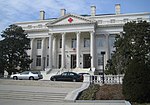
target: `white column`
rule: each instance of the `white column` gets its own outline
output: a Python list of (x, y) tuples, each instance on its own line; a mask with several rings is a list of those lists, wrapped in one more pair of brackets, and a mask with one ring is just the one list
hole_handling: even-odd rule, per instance
[(80, 32), (78, 32), (76, 33), (77, 39), (77, 53), (76, 51), (77, 57), (76, 68), (80, 68)]
[(34, 51), (35, 53), (34, 48), (34, 42), (35, 38), (32, 38), (30, 44), (31, 49), (31, 53), (30, 58), (34, 60), (33, 61), (30, 66), (31, 69), (35, 67), (35, 64), (34, 66), (35, 62), (35, 58), (36, 60), (35, 56)]
[(110, 56), (110, 52), (109, 43), (109, 34), (104, 35), (106, 36), (106, 61), (109, 60)]
[(53, 62), (52, 59), (52, 46), (53, 36), (52, 35), (54, 34), (50, 33), (49, 34), (49, 67), (51, 70)]
[(56, 45), (57, 47), (56, 40), (57, 39), (56, 36), (54, 36), (53, 39), (53, 65), (56, 69), (57, 63), (57, 59), (56, 61), (57, 57), (57, 50), (55, 49), (57, 49)]
[(62, 53), (61, 51), (62, 55), (62, 59), (61, 66), (62, 69), (65, 68), (65, 33), (62, 33)]
[(90, 33), (90, 48), (91, 62), (91, 68), (95, 68), (95, 64), (94, 66), (95, 60), (94, 54), (95, 50), (94, 46), (95, 40), (95, 35), (93, 31), (91, 32)]
[(46, 45), (45, 41), (46, 43), (45, 39), (47, 38), (43, 38), (42, 41), (42, 52), (41, 57), (42, 61), (41, 59), (42, 63), (42, 69), (44, 70), (45, 69), (46, 61)]

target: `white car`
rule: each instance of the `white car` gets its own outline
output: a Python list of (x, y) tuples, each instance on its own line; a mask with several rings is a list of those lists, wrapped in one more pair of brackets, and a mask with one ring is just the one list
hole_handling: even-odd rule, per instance
[(24, 80), (36, 80), (44, 78), (43, 77), (39, 71), (24, 71), (24, 72), (17, 74), (16, 74), (11, 75), (10, 79), (11, 78), (15, 80), (21, 79)]

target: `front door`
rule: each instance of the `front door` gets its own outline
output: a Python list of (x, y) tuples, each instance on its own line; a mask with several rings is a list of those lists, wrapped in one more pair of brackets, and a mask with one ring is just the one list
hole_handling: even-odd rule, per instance
[(71, 64), (70, 62), (71, 66), (71, 70), (72, 69), (76, 67), (76, 56), (77, 55), (73, 54), (71, 56)]
[(91, 59), (90, 54), (83, 54), (83, 68), (90, 68), (91, 66)]

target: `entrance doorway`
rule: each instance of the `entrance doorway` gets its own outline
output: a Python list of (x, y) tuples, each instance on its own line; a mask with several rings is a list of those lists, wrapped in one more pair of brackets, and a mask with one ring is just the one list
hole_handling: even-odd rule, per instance
[(91, 67), (91, 63), (90, 54), (83, 54), (83, 68), (90, 68)]
[(71, 64), (70, 62), (71, 66), (71, 70), (72, 69), (76, 67), (76, 55), (74, 54), (72, 55), (71, 56)]

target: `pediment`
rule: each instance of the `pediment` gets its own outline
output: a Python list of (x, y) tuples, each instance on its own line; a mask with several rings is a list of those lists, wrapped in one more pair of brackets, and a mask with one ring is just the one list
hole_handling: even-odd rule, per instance
[(51, 26), (60, 25), (67, 25), (78, 24), (91, 23), (95, 23), (95, 21), (88, 19), (87, 19), (84, 17), (76, 15), (70, 14), (68, 14), (64, 16), (57, 19), (52, 22), (47, 24), (47, 26)]

